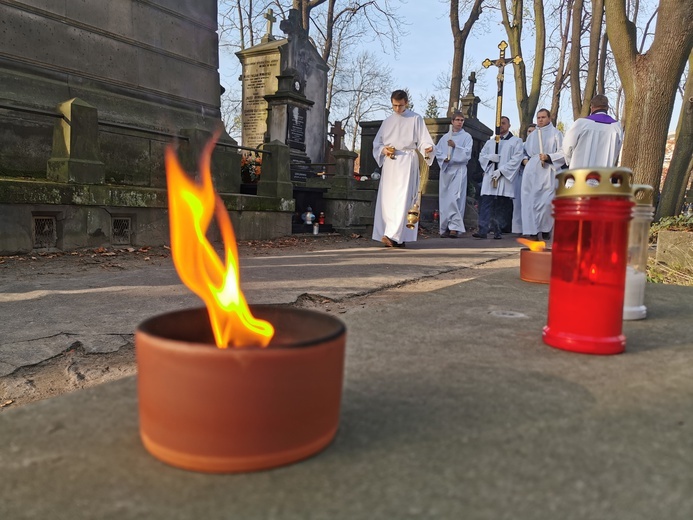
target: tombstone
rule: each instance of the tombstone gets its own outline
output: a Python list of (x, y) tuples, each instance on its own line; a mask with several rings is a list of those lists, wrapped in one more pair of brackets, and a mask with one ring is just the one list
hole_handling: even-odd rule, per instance
[(236, 53), (242, 65), (242, 145), (254, 148), (263, 143), (277, 140), (288, 145), (291, 151), (292, 181), (302, 185), (312, 174), (311, 162), (321, 163), (325, 161), (325, 143), (327, 127), (326, 106), (327, 74), (329, 68), (309, 39), (305, 30), (301, 27), (299, 11), (291, 8), (288, 18), (280, 23), (280, 28), (287, 35), (287, 39), (278, 39), (271, 35), (272, 24), (275, 19), (270, 9), (267, 14), (267, 33), (258, 45)]

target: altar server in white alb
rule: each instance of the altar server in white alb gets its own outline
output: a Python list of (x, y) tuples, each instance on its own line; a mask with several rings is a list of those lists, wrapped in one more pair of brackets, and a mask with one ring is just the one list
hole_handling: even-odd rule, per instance
[(478, 225), (480, 229), (471, 236), (478, 239), (486, 239), (489, 232), (494, 232), (494, 239), (502, 239), (502, 231), (508, 223), (505, 215), (512, 217), (514, 190), (513, 180), (519, 173), (520, 166), (524, 155), (524, 146), (522, 140), (510, 132), (510, 119), (506, 116), (502, 116), (500, 120), (500, 140), (498, 144), (498, 153), (495, 153), (497, 143), (493, 137), (486, 143), (481, 152), (479, 158), (480, 165), (485, 171), (482, 183)]
[(597, 167), (615, 167), (618, 160), (622, 142), (622, 129), (620, 123), (608, 115), (609, 104), (607, 96), (597, 94), (591, 101), (590, 106), (591, 114), (574, 122), (566, 133), (563, 143), (563, 149), (566, 163), (570, 169)]
[(522, 234), (534, 237), (541, 235), (543, 239), (548, 240), (554, 224), (551, 204), (554, 197), (556, 186), (556, 175), (565, 163), (562, 149), (563, 137), (562, 133), (553, 126), (550, 119), (550, 112), (546, 109), (540, 109), (537, 114), (537, 128), (533, 133), (529, 134), (525, 143), (525, 148), (524, 170), (522, 178), (521, 203), (522, 217)]
[(404, 90), (395, 90), (391, 95), (392, 106), (394, 114), (385, 119), (376, 135), (373, 145), (373, 155), (382, 171), (377, 196), (372, 239), (380, 241), (388, 247), (404, 247), (405, 242), (417, 241), (418, 223), (412, 229), (406, 228), (408, 211), (417, 200), (420, 174), (417, 150), (423, 155), (428, 165), (432, 165), (434, 144), (421, 116), (406, 108), (408, 103), (408, 96)]
[(435, 153), (440, 169), (439, 183), (440, 233), (442, 237), (456, 238), (466, 231), (463, 220), (465, 211), (467, 188), (467, 164), (471, 157), (473, 142), (472, 137), (462, 129), (464, 122), (464, 115), (456, 110), (451, 117), (451, 129), (441, 138), (436, 146)]

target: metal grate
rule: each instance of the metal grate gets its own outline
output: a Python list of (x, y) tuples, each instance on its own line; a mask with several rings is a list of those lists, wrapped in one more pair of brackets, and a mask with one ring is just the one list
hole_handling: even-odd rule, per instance
[(112, 224), (111, 243), (115, 245), (123, 245), (131, 243), (131, 219), (120, 217), (112, 219)]
[(34, 248), (53, 248), (57, 246), (57, 240), (56, 221), (55, 217), (43, 216), (33, 216), (34, 244)]

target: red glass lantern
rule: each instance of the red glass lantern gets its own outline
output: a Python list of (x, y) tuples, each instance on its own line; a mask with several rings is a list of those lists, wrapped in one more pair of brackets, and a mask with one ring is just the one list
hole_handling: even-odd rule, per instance
[(558, 186), (553, 204), (555, 223), (547, 323), (543, 331), (543, 340), (548, 345), (570, 351), (593, 354), (619, 354), (625, 349), (625, 337), (622, 333), (622, 322), (629, 224), (632, 207), (632, 172), (624, 168), (571, 169), (558, 175)]

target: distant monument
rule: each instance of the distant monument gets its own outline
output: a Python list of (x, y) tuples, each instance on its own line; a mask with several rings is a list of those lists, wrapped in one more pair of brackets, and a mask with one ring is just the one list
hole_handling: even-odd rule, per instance
[(325, 159), (325, 142), (327, 129), (326, 98), (328, 67), (301, 26), (299, 12), (292, 8), (287, 19), (280, 22), (280, 27), (287, 35), (287, 39), (277, 39), (271, 34), (273, 22), (277, 20), (270, 9), (265, 16), (268, 20), (267, 31), (260, 44), (236, 53), (242, 65), (242, 145), (255, 148), (263, 142), (279, 140), (291, 148), (292, 180), (302, 184), (311, 174), (310, 162), (323, 163)]

